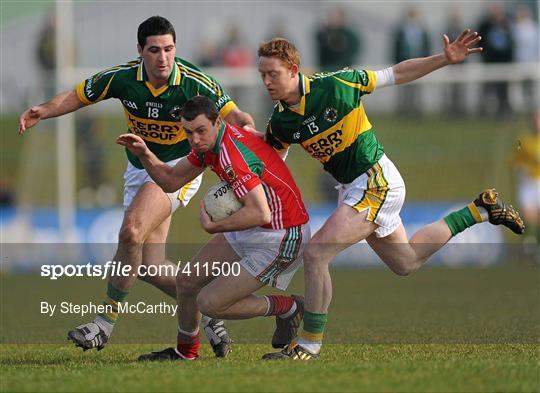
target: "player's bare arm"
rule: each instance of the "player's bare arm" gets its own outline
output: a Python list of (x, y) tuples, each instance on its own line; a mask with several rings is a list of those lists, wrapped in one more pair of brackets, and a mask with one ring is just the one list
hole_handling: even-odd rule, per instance
[(244, 112), (237, 108), (233, 108), (227, 115), (224, 119), (229, 123), (237, 125), (243, 127), (245, 127), (251, 131), (251, 129), (255, 130), (255, 125), (254, 121), (252, 117), (248, 112)]
[(126, 147), (132, 153), (138, 157), (148, 173), (156, 183), (167, 193), (174, 192), (179, 189), (202, 173), (204, 169), (192, 165), (185, 159), (180, 160), (174, 167), (171, 167), (157, 158), (155, 154), (151, 152), (142, 138), (133, 134), (123, 134), (117, 137), (116, 143)]
[(407, 83), (420, 78), (434, 71), (450, 64), (455, 64), (463, 62), (470, 54), (482, 52), (483, 47), (474, 47), (481, 39), (477, 32), (471, 32), (470, 29), (466, 29), (451, 44), (447, 35), (443, 34), (444, 51), (436, 55), (423, 58), (419, 58), (406, 60), (397, 64), (392, 67), (396, 85)]
[(21, 114), (19, 121), (19, 134), (23, 134), (27, 129), (32, 127), (37, 124), (40, 120), (56, 117), (75, 111), (85, 105), (77, 96), (76, 91), (67, 91), (59, 94), (47, 102), (30, 108)]
[(243, 207), (235, 213), (225, 219), (213, 222), (204, 207), (204, 203), (201, 203), (200, 219), (201, 225), (207, 232), (212, 233), (226, 232), (243, 230), (268, 224), (271, 220), (271, 212), (262, 185), (259, 184), (239, 200), (243, 203)]
[(255, 129), (255, 125), (254, 121), (252, 117), (249, 113), (241, 111), (237, 108), (235, 108), (224, 118), (228, 123), (233, 124), (240, 126), (250, 132), (256, 136), (260, 139), (265, 140), (265, 134), (260, 132)]

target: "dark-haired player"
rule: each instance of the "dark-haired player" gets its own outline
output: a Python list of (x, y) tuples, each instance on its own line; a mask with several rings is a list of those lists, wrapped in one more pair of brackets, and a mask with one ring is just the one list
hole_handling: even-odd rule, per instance
[[(162, 16), (152, 16), (139, 25), (137, 34), (139, 59), (107, 69), (79, 83), (75, 90), (63, 92), (44, 104), (32, 107), (23, 113), (20, 118), (19, 130), (21, 134), (41, 120), (63, 115), (105, 99), (116, 98), (122, 103), (128, 130), (144, 139), (149, 147), (158, 157), (169, 165), (174, 165), (189, 152), (190, 148), (180, 122), (180, 115), (183, 104), (193, 96), (202, 95), (209, 97), (218, 109), (221, 116), (234, 124), (253, 127), (253, 121), (250, 115), (239, 110), (217, 81), (189, 62), (176, 57), (176, 35), (172, 24)], [(172, 213), (179, 207), (185, 207), (198, 189), (201, 181), (200, 176), (173, 193), (166, 193), (152, 181), (137, 158), (126, 149), (128, 162), (124, 177), (124, 219), (120, 230), (118, 248), (113, 260), (132, 267), (134, 272), (140, 264), (153, 265), (169, 264), (165, 256), (165, 244), (169, 229)], [(136, 279), (136, 275), (119, 276), (111, 275), (108, 282), (107, 292), (104, 301), (108, 311), (98, 315), (93, 321), (75, 328), (68, 333), (68, 338), (85, 350), (93, 348), (102, 349), (112, 333), (118, 314), (118, 303), (124, 301)], [(211, 342), (217, 356), (224, 356), (228, 350), (229, 339), (221, 321), (205, 320), (212, 333)], [(176, 299), (175, 277), (163, 276), (139, 277)]]

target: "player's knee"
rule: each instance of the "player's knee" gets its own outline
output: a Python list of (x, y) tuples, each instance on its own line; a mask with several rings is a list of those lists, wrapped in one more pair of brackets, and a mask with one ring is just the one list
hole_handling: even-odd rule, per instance
[(204, 292), (201, 292), (197, 298), (197, 303), (199, 307), (200, 312), (205, 315), (211, 318), (221, 318), (226, 308), (221, 301), (214, 296)]
[(176, 285), (177, 293), (184, 296), (192, 296), (197, 294), (200, 292), (200, 288), (186, 275), (178, 274), (176, 277)]
[(305, 249), (303, 255), (304, 268), (309, 270), (310, 269), (318, 269), (322, 266), (326, 265), (325, 259), (321, 257), (324, 257), (323, 251), (319, 245), (313, 244), (309, 244)]
[(397, 267), (392, 268), (392, 271), (399, 276), (404, 277), (409, 276), (412, 272), (412, 270), (407, 267), (400, 267), (402, 266), (395, 268)]
[(137, 225), (128, 223), (129, 224), (124, 224), (120, 230), (119, 235), (119, 242), (123, 244), (129, 245), (142, 244), (144, 240), (142, 232), (138, 229)]
[(395, 261), (394, 262), (394, 263), (390, 265), (390, 269), (397, 275), (405, 277), (410, 275), (416, 271), (417, 269), (417, 265), (414, 260), (408, 259), (400, 259)]

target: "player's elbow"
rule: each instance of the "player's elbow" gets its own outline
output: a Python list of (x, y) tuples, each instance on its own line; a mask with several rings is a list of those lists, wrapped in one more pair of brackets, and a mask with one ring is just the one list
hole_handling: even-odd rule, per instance
[(176, 178), (164, 178), (156, 182), (163, 190), (166, 193), (173, 193), (180, 189), (183, 185), (183, 183)]
[(259, 224), (259, 226), (270, 224), (272, 217), (271, 212), (269, 208), (264, 208), (266, 209), (261, 209), (259, 212), (258, 217), (260, 221)]
[(266, 207), (267, 208), (252, 208), (251, 211), (250, 218), (250, 227), (263, 226), (269, 224), (271, 221), (271, 214), (270, 209)]
[(162, 164), (158, 170), (151, 172), (151, 176), (158, 186), (160, 186), (164, 192), (168, 193), (172, 193), (178, 190), (186, 183), (182, 176), (177, 173), (173, 173), (173, 168), (166, 164)]
[(177, 183), (171, 182), (164, 182), (166, 183), (159, 184), (165, 193), (172, 193), (176, 191), (180, 188)]

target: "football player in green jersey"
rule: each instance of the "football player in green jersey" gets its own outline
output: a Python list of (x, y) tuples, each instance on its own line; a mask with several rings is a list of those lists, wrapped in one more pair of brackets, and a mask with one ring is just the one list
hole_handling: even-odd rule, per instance
[(319, 355), (333, 289), (328, 265), (338, 253), (364, 239), (394, 273), (401, 275), (409, 275), (423, 265), (428, 258), (458, 233), (475, 224), (485, 221), (506, 226), (519, 235), (524, 231), (523, 221), (512, 207), (502, 202), (494, 190), (486, 190), (476, 199), (464, 208), (420, 229), (409, 240), (399, 215), (405, 196), (405, 184), (394, 164), (387, 158), (365, 113), (361, 100), (363, 95), (385, 86), (410, 82), (447, 65), (462, 62), (468, 55), (482, 51), (476, 45), (481, 39), (476, 32), (465, 31), (452, 43), (444, 34), (444, 49), (442, 53), (425, 58), (410, 59), (380, 71), (345, 69), (334, 72), (325, 72), (308, 77), (300, 73), (300, 55), (295, 46), (285, 39), (277, 38), (259, 46), (259, 71), (263, 82), (272, 99), (277, 101), (267, 127), (267, 141), (285, 157), (290, 144), (298, 143), (313, 157), (322, 163), (324, 167), (339, 183), (339, 205), (311, 240), (304, 252), (305, 284), (305, 310), (302, 333), (296, 342), (280, 352), (265, 355), (265, 359), (313, 359)]
[[(176, 57), (176, 35), (172, 24), (163, 17), (154, 16), (141, 23), (137, 34), (139, 59), (105, 70), (81, 82), (76, 89), (61, 93), (47, 102), (30, 108), (20, 116), (19, 133), (23, 133), (41, 120), (63, 115), (108, 98), (114, 97), (122, 102), (129, 131), (141, 136), (158, 157), (172, 166), (189, 153), (190, 147), (180, 123), (181, 108), (186, 101), (195, 95), (205, 95), (215, 103), (221, 116), (229, 122), (237, 125), (255, 127), (251, 115), (239, 110), (217, 81), (186, 61)], [(179, 206), (185, 207), (200, 185), (200, 177), (174, 193), (167, 194), (152, 181), (137, 158), (127, 151), (128, 165), (125, 174), (124, 200), (125, 216), (120, 230), (118, 248), (113, 260), (132, 267), (132, 272), (136, 272), (140, 265), (159, 265), (170, 264), (165, 258), (165, 245), (172, 214)], [(118, 315), (118, 303), (123, 301), (137, 278), (137, 274), (122, 276), (110, 274), (104, 304), (108, 311), (98, 315), (92, 322), (77, 327), (68, 333), (68, 338), (85, 350), (93, 348), (101, 349), (109, 339)], [(203, 322), (216, 356), (225, 356), (229, 349), (230, 341), (222, 321), (207, 319)], [(176, 299), (175, 275), (139, 277)]]

